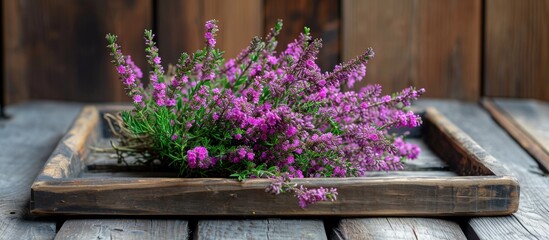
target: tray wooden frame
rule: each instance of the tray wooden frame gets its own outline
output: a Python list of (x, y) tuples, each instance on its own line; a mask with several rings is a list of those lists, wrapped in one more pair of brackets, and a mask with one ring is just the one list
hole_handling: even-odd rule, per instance
[(422, 132), (427, 143), (460, 176), (444, 177), (378, 177), (294, 179), (295, 183), (311, 187), (338, 187), (339, 197), (336, 202), (320, 202), (303, 209), (298, 206), (295, 198), (289, 194), (276, 196), (264, 192), (270, 180), (252, 179), (242, 182), (233, 179), (213, 178), (80, 178), (81, 171), (85, 168), (85, 159), (90, 153), (89, 145), (103, 135), (102, 112), (121, 109), (117, 106), (89, 106), (84, 107), (70, 129), (55, 149), (31, 187), (31, 213), (37, 215), (163, 215), (192, 216), (341, 216), (349, 217), (368, 216), (482, 216), (507, 215), (518, 211), (520, 184), (506, 169), (467, 135), (432, 107), (425, 110)]

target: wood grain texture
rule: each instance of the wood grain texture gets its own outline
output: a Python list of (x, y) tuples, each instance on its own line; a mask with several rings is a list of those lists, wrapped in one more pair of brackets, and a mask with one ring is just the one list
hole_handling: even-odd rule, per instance
[(92, 137), (98, 134), (98, 123), (100, 116), (97, 108), (92, 106), (85, 106), (73, 123), (70, 129), (60, 141), (56, 148), (51, 155), (37, 179), (46, 179), (73, 178), (79, 175), (84, 165), (82, 161), (85, 152), (90, 150), (87, 147), (91, 138)]
[(508, 1), (486, 0), (486, 18), (484, 38), (485, 55), (483, 61), (485, 67), (483, 77), (485, 82), (484, 95), (491, 97), (509, 97), (536, 98), (548, 101), (549, 97), (549, 50), (549, 1), (528, 1), (514, 0)]
[[(94, 107), (86, 107), (56, 149), (32, 187), (31, 212), (35, 214), (75, 214), (94, 215), (101, 214), (124, 215), (208, 215), (231, 216), (294, 216), (319, 215), (348, 216), (441, 215), (492, 215), (509, 214), (517, 210), (519, 189), (516, 179), (506, 175), (504, 169), (496, 166), (493, 158), (434, 109), (428, 109), (425, 115), (426, 126), (426, 136), (441, 156), (462, 175), (471, 175), (475, 177), (381, 177), (294, 179), (295, 184), (302, 184), (306, 187), (336, 187), (340, 196), (336, 202), (321, 202), (304, 209), (299, 208), (294, 197), (288, 194), (276, 197), (265, 193), (265, 189), (271, 182), (267, 179), (251, 179), (241, 183), (233, 179), (213, 178), (192, 179), (188, 178), (78, 178), (85, 162), (85, 143), (97, 142), (100, 130), (98, 109)], [(205, 198), (215, 203), (206, 209), (202, 206)], [(243, 203), (240, 199), (246, 199), (247, 203)], [(499, 176), (481, 176), (495, 174)]]
[(76, 220), (69, 220), (65, 222), (57, 234), (54, 240), (89, 239), (121, 239), (134, 240), (179, 239), (184, 240), (188, 239), (188, 222), (183, 220), (162, 220), (140, 219), (78, 219)]
[(68, 127), (71, 121), (76, 115), (81, 105), (75, 104), (46, 103), (30, 103), (11, 106), (7, 109), (13, 117), (8, 120), (0, 120), (0, 239), (51, 239), (55, 236), (56, 226), (55, 221), (36, 220), (29, 213), (29, 191), (31, 184), (56, 144)]
[(225, 51), (225, 59), (236, 57), (238, 53), (248, 45), (254, 36), (261, 36), (263, 32), (263, 8), (262, 1), (250, 0), (231, 1), (215, 0), (185, 0), (181, 1), (177, 0), (165, 0), (157, 2), (157, 27), (160, 56), (163, 57), (164, 65), (170, 63), (175, 64), (181, 53), (184, 52), (192, 53), (204, 47), (204, 23), (208, 20), (215, 19), (219, 21), (219, 29), (216, 47)]
[[(501, 165), (495, 158), (488, 153), (465, 133), (441, 114), (437, 111), (427, 111), (424, 118), (427, 120), (424, 125), (425, 131), (425, 137), (428, 144), (438, 155), (445, 156), (444, 160), (458, 173), (465, 176), (474, 175), (488, 175), (511, 176), (510, 172), (506, 167)], [(515, 184), (518, 188), (518, 183), (515, 178)]]
[(26, 68), (28, 60), (25, 49), (24, 42), (22, 41), (23, 35), (22, 21), (16, 21), (17, 18), (23, 15), (23, 11), (16, 0), (7, 0), (2, 2), (2, 31), (3, 45), (1, 46), (3, 49), (3, 54), (2, 58), (10, 60), (8, 61), (3, 61), (3, 73), (2, 77), (3, 79), (5, 99), (7, 104), (18, 102), (29, 98), (28, 83), (28, 78), (27, 76), (29, 73)]
[(549, 126), (548, 122), (549, 116), (549, 107), (545, 104), (529, 100), (505, 100), (501, 99), (495, 100), (485, 99), (481, 102), (484, 107), (501, 126), (526, 150), (537, 160), (541, 167), (545, 172), (549, 172)]
[(331, 71), (340, 61), (340, 0), (265, 0), (265, 35), (275, 25), (278, 19), (284, 20), (284, 25), (278, 39), (278, 45), (277, 50), (282, 51), (286, 48), (287, 44), (291, 42), (301, 34), (306, 26), (311, 28), (311, 35), (315, 38), (321, 38), (323, 46), (318, 56), (317, 63), (323, 71)]
[(275, 240), (292, 239), (301, 239), (322, 240), (327, 238), (324, 228), (324, 223), (320, 220), (292, 220), (270, 219), (264, 220), (205, 220), (199, 221), (193, 238), (198, 240), (223, 239), (229, 240), (268, 239)]
[(352, 239), (356, 240), (383, 239), (393, 239), (398, 240), (411, 239), (434, 239), (432, 240), (445, 239), (451, 240), (458, 239), (467, 239), (458, 224), (454, 222), (446, 220), (431, 218), (361, 218), (359, 219), (342, 219), (339, 224), (332, 234), (332, 239)]
[(105, 34), (110, 32), (119, 35), (119, 40), (125, 54), (130, 54), (139, 66), (145, 67), (143, 35), (143, 30), (152, 26), (151, 0), (105, 1), (86, 0), (80, 1), (61, 0), (45, 1), (23, 1), (9, 0), (4, 2), (8, 8), (4, 10), (8, 13), (4, 22), (7, 33), (5, 57), (13, 60), (6, 63), (6, 77), (9, 102), (16, 102), (25, 99), (45, 99), (91, 101), (119, 101), (128, 100), (114, 68), (110, 62), (110, 57), (106, 48)]
[[(38, 215), (65, 214), (98, 215), (102, 214), (117, 215), (186, 215), (217, 216), (396, 216), (422, 216), (475, 215), (479, 216), (494, 215), (507, 215), (517, 210), (518, 189), (514, 179), (509, 177), (487, 176), (473, 177), (384, 177), (321, 179), (293, 179), (295, 183), (309, 188), (320, 187), (338, 187), (339, 199), (333, 202), (319, 202), (305, 209), (299, 207), (294, 196), (286, 194), (276, 196), (265, 193), (265, 188), (270, 184), (270, 180), (256, 179), (240, 182), (230, 179), (192, 179), (154, 178), (150, 179), (136, 178), (96, 179), (92, 178), (37, 181), (32, 186), (31, 212)], [(204, 199), (208, 199), (208, 207), (204, 206)]]
[(349, 60), (365, 51), (368, 47), (372, 47), (376, 53), (376, 57), (368, 63), (368, 72), (365, 80), (354, 88), (357, 89), (367, 83), (382, 83), (385, 93), (395, 92), (410, 85), (427, 88), (426, 97), (442, 97), (473, 101), (479, 100), (480, 92), (481, 2), (472, 0), (431, 1), (423, 0), (406, 1), (400, 0), (342, 0), (342, 27), (343, 31), (342, 44), (343, 60)]
[(549, 198), (549, 178), (543, 174), (535, 160), (525, 151), (502, 129), (492, 120), (488, 113), (475, 104), (466, 104), (454, 101), (439, 101), (419, 101), (418, 104), (425, 106), (434, 106), (471, 137), (475, 141), (507, 167), (520, 183), (521, 189), (519, 210), (510, 216), (502, 217), (495, 217), (473, 218), (468, 222), (467, 233), (468, 238), (477, 239), (545, 239), (549, 236)]

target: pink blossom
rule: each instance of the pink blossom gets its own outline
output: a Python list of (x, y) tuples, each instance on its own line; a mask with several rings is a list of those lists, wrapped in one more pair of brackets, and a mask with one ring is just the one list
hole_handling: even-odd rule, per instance
[(135, 103), (140, 103), (142, 102), (142, 98), (144, 98), (140, 95), (135, 95), (134, 94), (133, 99)]

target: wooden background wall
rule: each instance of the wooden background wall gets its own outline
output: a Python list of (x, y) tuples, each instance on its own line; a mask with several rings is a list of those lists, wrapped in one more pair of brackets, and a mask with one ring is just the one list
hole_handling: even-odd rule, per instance
[(371, 46), (376, 52), (376, 58), (369, 63), (365, 83), (381, 82), (386, 92), (396, 91), (409, 85), (427, 88), (427, 97), (446, 98), (476, 101), (482, 96), (525, 97), (549, 100), (549, 1), (540, 0), (356, 0), (157, 0), (3, 0), (2, 4), (3, 54), (3, 72), (4, 100), (9, 104), (31, 99), (44, 99), (90, 101), (127, 101), (110, 61), (103, 36), (109, 32), (118, 34), (125, 53), (130, 53), (139, 66), (145, 66), (142, 35), (144, 29), (155, 29), (164, 63), (175, 62), (181, 51), (193, 51), (201, 46), (204, 20), (216, 18), (220, 21), (221, 32), (218, 46), (226, 51), (226, 56), (231, 57), (248, 44), (252, 36), (264, 34), (280, 18), (285, 20), (280, 42), (284, 46), (306, 26), (311, 26), (313, 35), (324, 39), (324, 47), (320, 54), (319, 63), (324, 70), (329, 70), (340, 61), (352, 58)]

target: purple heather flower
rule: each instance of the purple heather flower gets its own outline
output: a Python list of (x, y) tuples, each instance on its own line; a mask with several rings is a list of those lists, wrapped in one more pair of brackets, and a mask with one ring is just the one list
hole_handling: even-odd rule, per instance
[(156, 99), (156, 101), (157, 105), (161, 107), (166, 105), (165, 100), (163, 98), (160, 98)]
[(171, 136), (171, 140), (174, 141), (178, 139), (178, 135), (176, 134), (174, 134)]
[(329, 189), (323, 188), (321, 187), (317, 189), (308, 189), (300, 185), (300, 189), (296, 191), (296, 196), (298, 197), (299, 205), (301, 208), (305, 208), (307, 206), (311, 204), (313, 204), (319, 201), (325, 201), (329, 199), (333, 201), (334, 200), (336, 199), (337, 193), (336, 189), (333, 188)]
[(125, 81), (125, 84), (129, 86), (130, 85), (134, 84), (136, 79), (135, 76), (136, 75), (131, 74), (125, 79), (124, 83)]
[(289, 164), (293, 164), (295, 160), (294, 156), (293, 155), (289, 155), (286, 159), (286, 163)]
[(199, 146), (194, 149), (197, 153), (199, 161), (200, 160), (204, 160), (207, 156), (208, 158), (208, 153), (207, 149), (201, 146)]
[(278, 62), (278, 61), (277, 57), (273, 56), (274, 55), (271, 55), (267, 56), (267, 62), (272, 65), (276, 65)]
[(206, 40), (209, 46), (213, 47), (214, 45), (215, 47), (216, 40), (214, 38), (212, 33), (210, 32), (206, 32), (204, 36), (204, 37)]
[(150, 77), (151, 82), (155, 83), (158, 82), (158, 76), (156, 74), (152, 74)]
[(215, 34), (218, 30), (218, 28), (215, 22), (215, 20), (211, 20), (206, 22), (205, 27), (206, 33), (205, 31), (204, 38), (206, 39), (206, 43), (207, 43), (209, 47), (214, 47), (216, 43), (215, 36)]
[(234, 137), (236, 140), (241, 140), (242, 139), (242, 135), (240, 134), (235, 134)]
[(171, 107), (175, 106), (176, 104), (176, 100), (172, 98), (168, 99), (166, 101), (166, 106)]
[(297, 128), (293, 127), (295, 126), (290, 126), (286, 131), (286, 135), (289, 137), (293, 136), (297, 132)]
[(188, 167), (192, 169), (198, 167), (203, 169), (207, 169), (213, 165), (213, 163), (212, 159), (208, 156), (208, 152), (206, 148), (202, 146), (198, 146), (193, 149), (187, 151), (187, 159)]
[(206, 22), (205, 27), (207, 31), (210, 31), (217, 28), (217, 25), (215, 24), (215, 20), (210, 20)]
[(140, 68), (132, 61), (131, 56), (128, 55), (126, 59), (126, 63), (127, 65), (133, 72), (136, 76), (137, 78), (141, 79), (143, 76), (143, 74)]
[(153, 58), (153, 62), (158, 65), (161, 64), (161, 58), (157, 56)]
[(121, 65), (117, 67), (117, 72), (122, 75), (126, 73), (126, 68), (122, 65)]
[(142, 102), (142, 98), (144, 98), (140, 95), (138, 94), (133, 96), (133, 101), (136, 103), (140, 103)]

